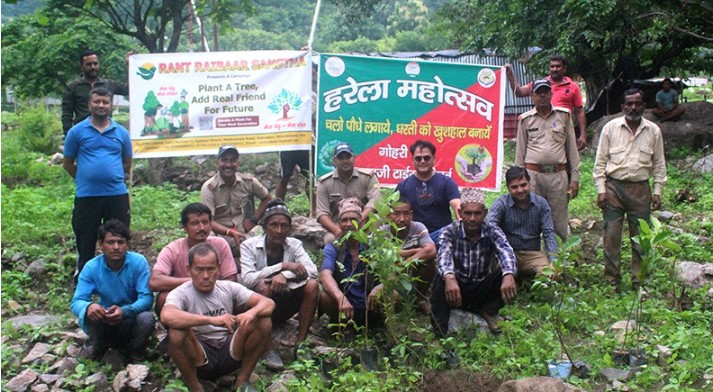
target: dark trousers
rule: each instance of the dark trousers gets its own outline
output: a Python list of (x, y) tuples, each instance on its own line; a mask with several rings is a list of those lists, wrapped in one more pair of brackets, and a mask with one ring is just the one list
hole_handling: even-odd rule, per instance
[[(460, 309), (472, 312), (478, 312), (482, 309), (493, 315), (497, 315), (499, 311), (504, 305), (501, 295), (500, 289), (502, 282), (502, 271), (496, 271), (488, 274), (483, 280), (474, 283), (462, 282), (456, 278), (460, 288), (462, 301)], [(444, 336), (447, 334), (451, 308), (446, 299), (445, 290), (445, 281), (441, 275), (437, 274), (433, 280), (431, 300), (432, 319), (431, 322), (437, 336)]]
[(96, 247), (99, 226), (104, 222), (111, 219), (118, 219), (128, 226), (130, 225), (130, 210), (128, 194), (114, 196), (90, 197), (75, 198), (72, 220), (72, 226), (76, 239), (78, 255), (77, 266), (77, 272), (75, 276), (75, 280), (85, 264), (96, 255)]
[(94, 352), (100, 354), (110, 348), (114, 348), (124, 352), (128, 355), (142, 355), (144, 352), (150, 337), (154, 331), (155, 321), (153, 313), (149, 311), (145, 311), (138, 314), (136, 318), (124, 318), (118, 325), (111, 325), (107, 323), (93, 321), (87, 317), (85, 320), (85, 326), (89, 337), (89, 341), (94, 347)]

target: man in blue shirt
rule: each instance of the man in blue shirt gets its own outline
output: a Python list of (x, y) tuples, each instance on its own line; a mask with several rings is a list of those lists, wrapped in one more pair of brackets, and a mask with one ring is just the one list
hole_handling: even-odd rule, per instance
[(397, 185), (396, 190), (400, 192), (400, 196), (408, 200), (413, 210), (413, 219), (424, 224), (427, 228), (432, 239), (437, 246), (441, 230), (453, 222), (451, 211), (453, 211), (457, 220), (459, 219), (458, 212), (460, 204), (460, 194), (457, 186), (453, 180), (435, 170), (436, 156), (436, 148), (430, 141), (417, 140), (409, 149), (412, 156), (415, 172)]
[(112, 93), (105, 88), (100, 87), (91, 90), (89, 105), (90, 116), (70, 129), (65, 140), (63, 166), (70, 176), (76, 180), (76, 193), (72, 218), (72, 224), (77, 244), (78, 256), (76, 277), (81, 271), (85, 263), (96, 255), (97, 228), (103, 223), (111, 219), (118, 219), (128, 227), (130, 223), (130, 211), (128, 190), (124, 181), (131, 168), (132, 158), (132, 146), (129, 132), (110, 118), (112, 107)]
[(685, 113), (686, 109), (681, 105), (679, 105), (679, 97), (678, 92), (674, 89), (672, 89), (673, 83), (670, 78), (665, 78), (662, 83), (662, 90), (658, 91), (656, 95), (656, 99), (657, 107), (652, 110), (652, 113), (659, 118), (661, 122), (670, 121), (677, 121), (681, 115)]
[[(506, 171), (506, 181), (509, 194), (501, 196), (493, 204), (486, 218), (486, 222), (496, 225), (503, 231), (515, 253), (517, 261), (518, 278), (528, 279), (539, 273), (553, 261), (558, 249), (549, 205), (543, 197), (530, 192), (530, 178), (527, 170), (522, 167), (514, 166)], [(544, 238), (546, 253), (541, 250), (541, 236)]]
[[(470, 188), (462, 191), (460, 210), (461, 222), (456, 222), (444, 228), (440, 238), (440, 247), (437, 257), (438, 275), (434, 278), (431, 297), (432, 323), (436, 335), (443, 336), (447, 334), (451, 309), (461, 309), (479, 313), (486, 321), (490, 330), (495, 333), (499, 332), (498, 313), (505, 303), (513, 300), (516, 294), (515, 276), (517, 272), (515, 256), (503, 232), (495, 225), (484, 222), (487, 214), (483, 199), (483, 193), (476, 189)], [(496, 271), (490, 273), (490, 267), (493, 256), (497, 256), (500, 268)]]
[[(153, 296), (148, 286), (150, 273), (148, 264), (143, 255), (128, 251), (129, 229), (119, 220), (108, 220), (99, 230), (99, 244), (102, 254), (90, 260), (80, 274), (78, 283), (71, 304), (72, 313), (79, 318), (79, 324), (90, 338), (84, 348), (92, 359), (100, 358), (111, 347), (123, 350), (132, 361), (139, 360), (143, 357), (148, 340), (154, 330), (155, 320), (150, 310), (153, 304)], [(91, 300), (95, 294), (99, 297), (98, 303)]]

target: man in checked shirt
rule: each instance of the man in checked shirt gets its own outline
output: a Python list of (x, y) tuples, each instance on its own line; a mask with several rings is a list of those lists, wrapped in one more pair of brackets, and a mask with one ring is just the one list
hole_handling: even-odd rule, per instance
[[(499, 310), (508, 302), (512, 301), (516, 294), (515, 277), (517, 273), (515, 255), (504, 233), (496, 225), (484, 222), (487, 214), (482, 192), (476, 189), (466, 189), (461, 193), (460, 220), (444, 228), (440, 238), (440, 247), (437, 258), (438, 273), (433, 282), (431, 301), (432, 313), (432, 325), (437, 336), (445, 336), (448, 331), (448, 323), (451, 309), (460, 309), (479, 313), (486, 321), (490, 330), (494, 333), (501, 331), (497, 323)], [(497, 256), (500, 268), (493, 272), (488, 271), (493, 257)]]

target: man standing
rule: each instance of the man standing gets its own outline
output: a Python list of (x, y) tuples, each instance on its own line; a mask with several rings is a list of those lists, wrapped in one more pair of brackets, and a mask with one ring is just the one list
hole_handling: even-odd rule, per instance
[(390, 231), (392, 235), (402, 241), (401, 250), (399, 255), (406, 260), (415, 260), (417, 259), (421, 261), (412, 273), (412, 276), (418, 277), (416, 284), (417, 294), (421, 304), (420, 308), (427, 314), (431, 314), (428, 303), (428, 291), (435, 275), (436, 270), (435, 265), (435, 259), (437, 252), (436, 246), (430, 236), (426, 227), (421, 223), (413, 220), (413, 211), (410, 202), (404, 198), (401, 198), (391, 206), (391, 212), (388, 218), (397, 226), (385, 225), (379, 229)]
[(568, 238), (568, 202), (577, 196), (578, 190), (580, 157), (577, 149), (569, 110), (551, 106), (552, 93), (549, 80), (539, 79), (533, 83), (531, 98), (536, 108), (519, 115), (515, 165), (528, 169), (531, 180), (531, 188), (533, 192), (545, 198), (550, 206), (555, 232), (563, 241)]
[[(360, 259), (359, 254), (366, 248), (354, 238), (349, 238), (346, 242), (338, 246), (332, 243), (327, 244), (324, 249), (324, 256), (320, 271), (320, 279), (323, 289), (320, 293), (319, 304), (320, 310), (328, 314), (331, 324), (353, 320), (359, 325), (364, 325), (367, 318), (376, 321), (381, 319), (376, 298), (382, 286), (375, 285), (365, 263)], [(345, 234), (356, 229), (353, 222), (360, 222), (363, 212), (358, 200), (353, 198), (348, 198), (339, 203), (339, 223), (340, 231)]]
[[(486, 321), (490, 330), (495, 333), (500, 331), (497, 321), (498, 313), (505, 303), (513, 300), (516, 294), (515, 276), (517, 272), (515, 255), (504, 234), (497, 226), (484, 222), (488, 210), (484, 207), (483, 193), (476, 189), (470, 188), (463, 191), (461, 198), (460, 215), (463, 221), (454, 223), (444, 228), (441, 238), (441, 245), (437, 256), (438, 274), (434, 279), (431, 298), (432, 318), (435, 333), (440, 336), (445, 336), (448, 331), (448, 324), (451, 309), (460, 309), (479, 313)], [(496, 255), (501, 269), (489, 273), (492, 257)]]
[[(304, 341), (313, 321), (319, 294), (319, 284), (317, 280), (317, 268), (303, 247), (301, 241), (288, 236), (292, 229), (292, 217), (286, 205), (280, 199), (274, 199), (269, 202), (261, 223), (265, 234), (261, 236), (248, 239), (241, 244), (241, 254), (242, 274), (245, 286), (275, 301), (276, 307), (272, 318), (274, 322), (283, 323), (297, 313), (299, 322), (295, 344), (296, 348)], [(268, 369), (283, 370), (282, 360), (270, 344), (266, 357)]]
[[(236, 259), (239, 260), (241, 240), (245, 238), (245, 234), (254, 228), (258, 223), (271, 197), (268, 191), (257, 179), (250, 175), (236, 172), (239, 165), (239, 153), (236, 147), (229, 145), (225, 145), (219, 148), (217, 159), (218, 174), (207, 180), (203, 185), (201, 191), (201, 202), (211, 209), (213, 216), (212, 224), (213, 232), (224, 237), (229, 243)], [(255, 209), (255, 198), (261, 200), (256, 211)]]
[(110, 118), (112, 106), (112, 95), (110, 91), (101, 87), (91, 89), (89, 107), (91, 116), (71, 128), (65, 140), (63, 167), (71, 177), (76, 180), (76, 193), (72, 218), (72, 224), (76, 239), (78, 253), (77, 276), (87, 261), (96, 255), (97, 228), (109, 219), (120, 219), (128, 228), (130, 224), (130, 209), (128, 191), (125, 181), (126, 175), (130, 172), (132, 161), (132, 146), (129, 132)]
[(336, 146), (333, 158), (334, 171), (319, 178), (317, 186), (316, 219), (329, 232), (325, 238), (325, 243), (330, 243), (342, 236), (343, 232), (339, 224), (339, 212), (338, 205), (342, 200), (353, 197), (358, 199), (365, 206), (360, 217), (357, 222), (365, 221), (370, 211), (374, 213), (376, 204), (380, 201), (381, 197), (378, 179), (373, 171), (354, 168), (355, 156), (350, 144), (342, 143)]
[(157, 292), (155, 311), (160, 314), (169, 292), (182, 284), (191, 280), (188, 263), (188, 253), (191, 248), (200, 243), (209, 243), (217, 250), (219, 268), (218, 279), (237, 282), (238, 269), (227, 241), (220, 237), (210, 235), (212, 226), (211, 211), (208, 207), (200, 203), (191, 203), (184, 208), (181, 213), (181, 225), (187, 236), (176, 240), (165, 246), (159, 254), (153, 268), (149, 283), (149, 287), (152, 291)]
[[(651, 209), (656, 210), (661, 206), (660, 196), (667, 178), (662, 135), (658, 126), (642, 117), (645, 108), (643, 91), (637, 89), (630, 89), (624, 92), (624, 102), (621, 108), (624, 116), (608, 122), (602, 130), (594, 166), (594, 180), (598, 195), (597, 204), (603, 210), (604, 228), (603, 241), (605, 265), (605, 279), (618, 290), (621, 283), (620, 263), (621, 259), (621, 239), (624, 216), (628, 219), (630, 239), (639, 234), (639, 219), (649, 220)], [(642, 248), (632, 241), (632, 282), (636, 287), (640, 282)], [(653, 177), (653, 197), (649, 181), (649, 177)]]
[(663, 89), (657, 92), (656, 97), (657, 108), (652, 109), (652, 113), (659, 118), (661, 122), (670, 121), (676, 121), (686, 110), (684, 107), (679, 105), (679, 97), (678, 92), (674, 89), (672, 89), (673, 84), (671, 78), (665, 78), (662, 83)]
[[(310, 154), (308, 150), (295, 150), (293, 151), (281, 151), (279, 154), (281, 166), (281, 177), (275, 189), (275, 197), (282, 200), (286, 200), (287, 188), (290, 180), (298, 166), (300, 172), (305, 178), (305, 193), (309, 199), (310, 207), (314, 213), (315, 192), (310, 186), (310, 178), (311, 174), (309, 169), (310, 167), (309, 162)], [(314, 153), (314, 148), (312, 152)]]
[[(538, 195), (530, 193), (530, 177), (526, 169), (518, 166), (513, 166), (505, 172), (508, 194), (500, 197), (494, 202), (486, 218), (486, 222), (498, 226), (505, 234), (511, 247), (514, 249), (517, 262), (518, 277), (528, 279), (539, 273), (553, 262), (558, 250), (558, 246), (555, 237), (550, 208), (546, 200)], [(546, 252), (541, 251), (541, 235), (544, 239)]]
[[(85, 350), (91, 359), (98, 359), (110, 348), (117, 348), (125, 352), (133, 362), (143, 358), (148, 340), (154, 331), (155, 321), (151, 309), (153, 297), (148, 287), (149, 267), (145, 258), (140, 254), (128, 251), (129, 229), (119, 220), (109, 220), (100, 228), (98, 242), (102, 254), (90, 260), (82, 271), (71, 304), (72, 313), (79, 319), (79, 324), (89, 337)], [(94, 295), (99, 297), (98, 303), (91, 300)]]
[[(578, 128), (577, 143), (578, 149), (583, 149), (586, 145), (587, 141), (586, 128), (586, 115), (583, 109), (583, 102), (581, 92), (578, 85), (570, 78), (566, 76), (567, 70), (567, 58), (561, 55), (553, 55), (549, 61), (549, 74), (546, 78), (551, 82), (553, 96), (552, 101), (554, 106), (562, 107), (570, 110), (576, 119)], [(525, 97), (531, 94), (533, 86), (532, 82), (524, 86), (520, 86), (516, 79), (510, 64), (506, 64), (506, 73), (509, 83), (517, 97)]]
[(396, 190), (400, 192), (400, 196), (408, 200), (414, 213), (414, 220), (422, 223), (426, 226), (433, 241), (437, 244), (442, 229), (453, 222), (451, 211), (455, 214), (456, 220), (460, 219), (458, 212), (460, 205), (460, 193), (456, 184), (451, 178), (435, 171), (435, 159), (436, 147), (430, 142), (418, 139), (409, 149), (412, 156), (415, 173), (403, 180), (397, 185)]
[(62, 121), (64, 134), (66, 136), (71, 127), (85, 119), (90, 115), (88, 104), (91, 90), (98, 87), (104, 87), (113, 94), (128, 96), (129, 92), (129, 88), (128, 84), (100, 78), (99, 73), (100, 68), (98, 56), (96, 52), (89, 50), (84, 50), (80, 56), (80, 69), (82, 73), (81, 77), (69, 83), (63, 98), (62, 105)]
[[(269, 340), (272, 327), (271, 316), (275, 306), (273, 301), (244, 287), (238, 283), (218, 280), (219, 267), (217, 251), (210, 244), (201, 243), (190, 249), (188, 257), (191, 279), (169, 293), (161, 315), (161, 322), (168, 327), (169, 354), (180, 371), (182, 379), (191, 392), (203, 392), (203, 388), (197, 379), (214, 379), (240, 369), (232, 388), (241, 391), (257, 391), (248, 381)], [(249, 310), (234, 316), (234, 309), (245, 304)]]

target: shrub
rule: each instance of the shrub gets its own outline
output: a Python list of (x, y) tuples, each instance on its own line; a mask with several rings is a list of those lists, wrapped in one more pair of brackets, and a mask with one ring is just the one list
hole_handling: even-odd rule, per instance
[(57, 151), (62, 132), (62, 127), (57, 115), (46, 109), (43, 104), (39, 104), (25, 107), (20, 113), (19, 126), (20, 137), (26, 149), (45, 154), (52, 154)]

